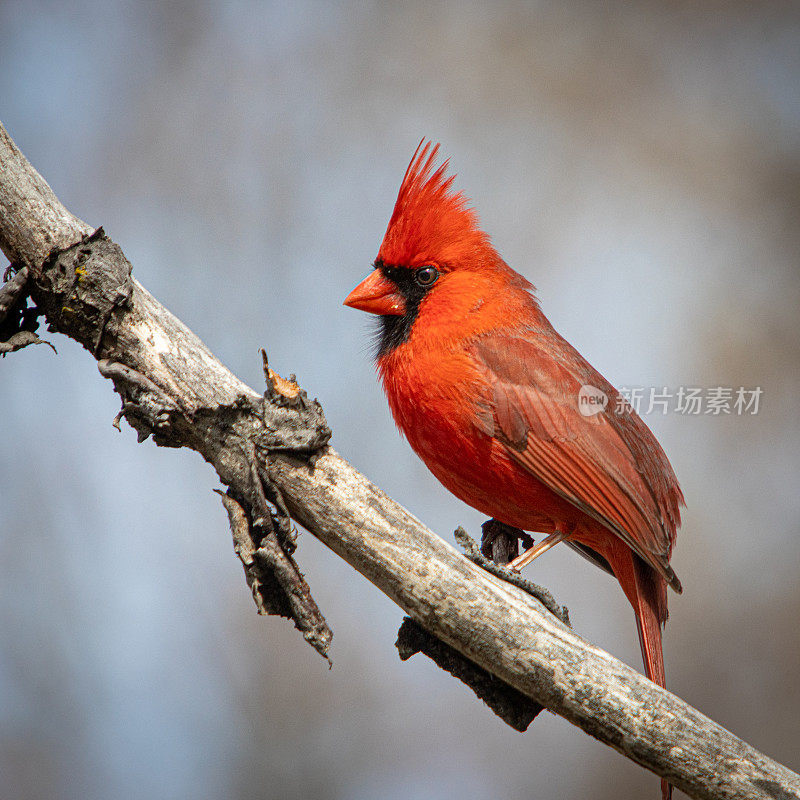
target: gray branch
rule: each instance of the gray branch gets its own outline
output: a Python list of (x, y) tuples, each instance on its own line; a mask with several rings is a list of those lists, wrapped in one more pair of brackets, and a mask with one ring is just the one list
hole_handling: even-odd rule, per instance
[[(29, 268), (30, 297), (45, 314), (50, 327), (76, 339), (98, 359), (124, 401), (122, 413), (142, 436), (152, 435), (159, 445), (192, 447), (214, 466), (233, 500), (245, 514), (247, 526), (235, 505), (227, 504), (242, 563), (259, 564), (260, 536), (290, 557), (294, 544), (283, 509), (404, 609), (417, 624), (491, 674), (696, 798), (787, 800), (800, 798), (800, 777), (741, 740), (691, 706), (585, 640), (550, 613), (533, 596), (470, 561), (419, 522), (326, 445), (328, 432), (319, 408), (277, 380), (266, 399), (231, 374), (190, 331), (130, 276), (130, 267), (117, 246), (70, 214), (19, 152), (0, 125), (0, 245), (11, 262)], [(302, 607), (300, 617), (315, 610), (302, 590), (291, 599)]]

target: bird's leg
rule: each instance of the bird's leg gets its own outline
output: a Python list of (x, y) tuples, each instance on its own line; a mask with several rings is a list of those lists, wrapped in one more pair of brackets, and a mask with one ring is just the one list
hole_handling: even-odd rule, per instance
[(522, 541), (524, 547), (533, 547), (533, 539), (525, 532), (517, 528), (505, 524), (493, 518), (482, 524), (481, 551), (485, 557), (500, 565), (505, 565), (518, 556), (518, 541)]
[(518, 571), (531, 562), (537, 557), (568, 537), (569, 533), (558, 528), (538, 544), (532, 547), (512, 560), (507, 566), (512, 571)]

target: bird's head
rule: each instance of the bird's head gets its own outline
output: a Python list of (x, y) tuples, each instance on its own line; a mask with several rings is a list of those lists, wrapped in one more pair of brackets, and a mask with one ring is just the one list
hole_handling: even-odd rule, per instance
[(344, 301), (345, 305), (381, 316), (380, 356), (407, 340), (422, 309), (436, 307), (455, 318), (477, 303), (486, 301), (485, 295), (501, 285), (510, 285), (527, 293), (530, 284), (506, 265), (492, 245), (489, 237), (479, 226), (477, 216), (466, 197), (452, 188), (455, 175), (447, 176), (448, 159), (436, 167), (439, 146), (423, 140), (418, 147), (405, 173), (391, 217), (374, 265), (374, 271), (353, 290)]

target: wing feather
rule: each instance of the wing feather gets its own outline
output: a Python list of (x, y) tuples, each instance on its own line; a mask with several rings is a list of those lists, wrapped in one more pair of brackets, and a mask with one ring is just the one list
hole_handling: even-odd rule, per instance
[[(480, 426), (504, 442), (510, 457), (567, 500), (614, 532), (679, 591), (681, 586), (669, 562), (684, 499), (669, 461), (652, 433), (634, 411), (620, 402), (617, 391), (551, 328), (514, 336), (493, 334), (478, 338), (473, 347), (473, 355), (491, 388)], [(578, 409), (578, 393), (582, 385), (590, 385), (604, 392), (610, 400), (604, 411), (584, 417)], [(487, 421), (490, 410), (494, 417)]]

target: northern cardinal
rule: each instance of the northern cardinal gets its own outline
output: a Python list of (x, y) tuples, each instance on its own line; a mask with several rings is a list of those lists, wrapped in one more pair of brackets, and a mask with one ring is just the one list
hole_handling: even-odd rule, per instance
[[(502, 261), (463, 194), (453, 190), (447, 161), (436, 167), (439, 146), (422, 141), (408, 167), (372, 272), (346, 297), (345, 305), (381, 316), (376, 364), (397, 426), (436, 478), (463, 502), (509, 526), (548, 536), (510, 563), (517, 570), (561, 540), (616, 577), (634, 610), (646, 674), (654, 683), (665, 686), (661, 629), (667, 618), (667, 585), (680, 593), (681, 585), (669, 563), (684, 501), (674, 470), (651, 431), (608, 381), (556, 332), (542, 312), (532, 285)], [(588, 411), (579, 407), (579, 396), (587, 392), (601, 403)], [(671, 797), (671, 786), (662, 780), (663, 798)]]

